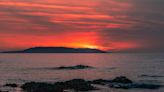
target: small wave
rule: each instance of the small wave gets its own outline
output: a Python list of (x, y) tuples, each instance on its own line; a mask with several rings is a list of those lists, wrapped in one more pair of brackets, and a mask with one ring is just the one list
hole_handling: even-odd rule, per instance
[(139, 76), (140, 77), (147, 77), (158, 78), (162, 78), (163, 77), (164, 79), (164, 76), (160, 75), (148, 75), (144, 74)]

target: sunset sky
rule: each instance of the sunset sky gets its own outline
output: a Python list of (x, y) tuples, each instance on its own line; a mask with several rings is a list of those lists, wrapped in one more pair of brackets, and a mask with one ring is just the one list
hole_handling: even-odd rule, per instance
[(80, 48), (96, 48), (104, 50), (114, 51), (133, 52), (140, 51), (144, 52), (150, 51), (154, 52), (164, 51), (164, 5), (164, 0), (0, 0), (0, 51), (13, 50), (42, 46), (58, 46)]

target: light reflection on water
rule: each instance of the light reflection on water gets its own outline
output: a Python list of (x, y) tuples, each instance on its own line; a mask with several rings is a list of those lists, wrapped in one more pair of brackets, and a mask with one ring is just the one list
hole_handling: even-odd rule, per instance
[[(6, 83), (12, 83), (23, 84), (24, 82), (33, 81), (55, 82), (58, 81), (68, 80), (76, 78), (80, 78), (88, 80), (99, 79), (109, 79), (122, 75), (126, 76), (131, 79), (136, 81), (149, 80), (156, 80), (161, 82), (162, 84), (164, 81), (164, 77), (156, 78), (139, 77), (139, 76), (144, 74), (151, 75), (157, 75), (164, 76), (164, 69), (163, 71), (164, 63), (164, 55), (162, 54), (120, 54), (116, 53), (118, 54), (0, 54), (0, 85), (2, 85)], [(63, 66), (69, 66), (80, 65), (78, 64), (85, 65), (96, 67), (92, 69), (74, 70), (60, 70), (44, 69), (47, 68), (53, 68)], [(163, 92), (164, 90), (160, 89), (159, 91), (154, 91), (157, 92)], [(123, 92), (125, 91), (121, 91), (117, 90), (113, 92)], [(143, 91), (143, 92), (147, 92), (148, 91)], [(140, 89), (140, 91), (138, 92), (142, 92)], [(136, 89), (135, 92), (137, 92)]]

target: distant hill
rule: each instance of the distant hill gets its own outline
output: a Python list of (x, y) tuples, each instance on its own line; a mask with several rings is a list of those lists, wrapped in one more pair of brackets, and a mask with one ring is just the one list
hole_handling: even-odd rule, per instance
[(23, 50), (17, 51), (12, 51), (2, 52), (5, 53), (105, 53), (107, 52), (98, 49), (94, 49), (84, 48), (74, 48), (60, 47), (36, 47), (27, 49)]

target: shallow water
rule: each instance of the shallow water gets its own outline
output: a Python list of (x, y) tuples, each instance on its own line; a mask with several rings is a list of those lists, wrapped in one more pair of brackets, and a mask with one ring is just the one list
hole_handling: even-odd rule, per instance
[[(21, 85), (22, 84), (26, 82), (33, 81), (50, 82), (63, 81), (78, 78), (87, 79), (85, 80), (104, 79), (111, 79), (117, 76), (121, 75), (126, 76), (132, 80), (139, 82), (143, 82), (150, 83), (160, 84), (164, 85), (164, 53), (155, 53), (153, 54), (147, 53), (142, 54), (138, 53), (137, 54), (131, 53), (111, 53), (107, 54), (0, 54), (0, 84), (1, 86), (7, 83), (16, 83)], [(151, 92), (164, 92), (164, 88), (161, 88), (157, 90), (152, 90), (134, 89), (128, 90), (114, 89), (110, 89), (107, 87), (100, 87), (104, 89), (93, 92)], [(74, 70), (58, 70), (48, 69), (63, 66), (69, 66), (80, 65), (78, 64), (85, 65), (96, 67), (92, 69)]]

